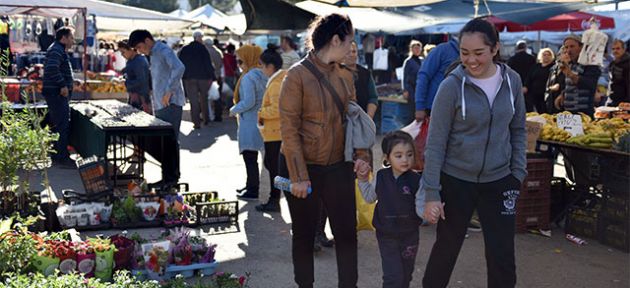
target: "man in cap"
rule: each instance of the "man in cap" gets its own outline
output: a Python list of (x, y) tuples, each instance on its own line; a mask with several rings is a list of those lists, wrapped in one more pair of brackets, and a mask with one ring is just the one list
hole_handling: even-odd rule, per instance
[(536, 58), (532, 55), (527, 52), (527, 44), (525, 40), (519, 40), (516, 45), (515, 52), (513, 56), (509, 58), (508, 63), (507, 61), (508, 66), (517, 72), (521, 78), (522, 83), (524, 84), (526, 77), (530, 70), (536, 63)]

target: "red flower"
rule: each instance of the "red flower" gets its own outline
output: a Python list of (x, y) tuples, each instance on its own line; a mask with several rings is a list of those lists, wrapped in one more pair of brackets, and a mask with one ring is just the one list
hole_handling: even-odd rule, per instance
[(240, 276), (238, 280), (240, 285), (243, 286), (245, 284), (246, 278), (245, 276)]

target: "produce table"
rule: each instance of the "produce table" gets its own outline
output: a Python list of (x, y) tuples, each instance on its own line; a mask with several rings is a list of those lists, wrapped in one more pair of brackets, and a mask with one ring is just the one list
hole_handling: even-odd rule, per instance
[(563, 155), (568, 179), (575, 183), (575, 190), (577, 195), (567, 205), (563, 212), (558, 215), (555, 220), (561, 219), (572, 205), (588, 197), (591, 192), (591, 187), (597, 187), (597, 191), (604, 197), (612, 195), (620, 195), (627, 198), (630, 193), (630, 153), (606, 149), (598, 149), (590, 147), (574, 145), (562, 142), (538, 140), (539, 150), (546, 152), (551, 148), (557, 151)]
[[(148, 152), (161, 163), (169, 152), (164, 149), (166, 141), (174, 141), (175, 135), (171, 124), (116, 100), (88, 100), (84, 101), (74, 101), (70, 102), (71, 114), (71, 128), (70, 143), (83, 158), (95, 155), (100, 158), (104, 158), (106, 167), (105, 172), (108, 179), (112, 180), (115, 186), (119, 180), (131, 175), (119, 175), (118, 168), (131, 163), (138, 163), (138, 173), (129, 177), (134, 179), (143, 177), (144, 151)], [(140, 159), (133, 159), (132, 155), (127, 155), (126, 146), (129, 140), (142, 150), (136, 156)], [(178, 162), (176, 167), (180, 167)], [(110, 171), (114, 175), (109, 175)]]

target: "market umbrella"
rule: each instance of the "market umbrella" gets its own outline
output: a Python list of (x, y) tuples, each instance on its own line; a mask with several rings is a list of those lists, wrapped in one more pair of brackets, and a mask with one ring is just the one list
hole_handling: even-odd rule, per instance
[(548, 18), (548, 19), (536, 22), (530, 25), (523, 25), (513, 22), (494, 16), (489, 16), (486, 19), (494, 24), (499, 31), (517, 32), (528, 31), (580, 31), (588, 29), (592, 20), (597, 23), (600, 29), (611, 29), (615, 28), (615, 24), (614, 19), (609, 17), (578, 11), (576, 12), (567, 13)]

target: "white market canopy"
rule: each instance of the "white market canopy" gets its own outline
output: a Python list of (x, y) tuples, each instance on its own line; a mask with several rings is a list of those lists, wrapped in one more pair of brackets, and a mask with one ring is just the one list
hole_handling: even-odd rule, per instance
[(98, 30), (107, 31), (128, 31), (136, 29), (146, 29), (152, 31), (160, 31), (175, 30), (185, 28), (194, 23), (189, 20), (150, 10), (102, 1), (92, 0), (2, 0), (0, 3), (0, 15), (28, 14), (48, 17), (71, 18), (83, 8), (87, 8), (87, 15), (96, 15), (96, 22)]

